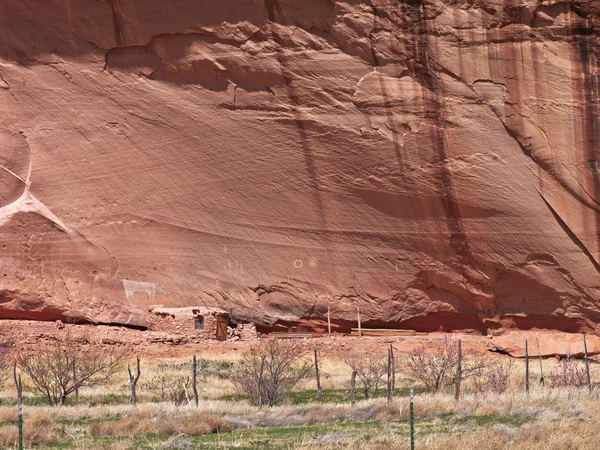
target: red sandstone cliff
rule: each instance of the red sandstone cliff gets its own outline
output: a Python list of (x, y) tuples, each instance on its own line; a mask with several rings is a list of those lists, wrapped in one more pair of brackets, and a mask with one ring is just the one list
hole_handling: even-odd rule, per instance
[(570, 331), (595, 329), (600, 321), (600, 65), (600, 5), (598, 1), (454, 0), (223, 0), (218, 2), (181, 0), (5, 0), (0, 3), (0, 246), (0, 318), (54, 319), (72, 317), (94, 322), (142, 325), (148, 304), (218, 306), (263, 324), (319, 326), (329, 306), (335, 326), (352, 327), (357, 304), (366, 323), (424, 330), (471, 328), (481, 330), (503, 326), (555, 328)]

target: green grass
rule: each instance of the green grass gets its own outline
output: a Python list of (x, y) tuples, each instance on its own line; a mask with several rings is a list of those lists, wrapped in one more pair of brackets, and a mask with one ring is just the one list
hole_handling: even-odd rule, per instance
[[(287, 402), (293, 405), (309, 404), (318, 402), (318, 390), (304, 390), (300, 391), (291, 392), (288, 396)], [(322, 391), (324, 403), (351, 403), (350, 392), (348, 389), (325, 389)], [(228, 395), (220, 398), (221, 400), (234, 401), (248, 400), (248, 396), (238, 395)], [(394, 397), (409, 397), (409, 388), (396, 388), (393, 394)], [(387, 394), (386, 390), (381, 389), (376, 392), (370, 392), (370, 398), (385, 398)], [(357, 390), (356, 395), (357, 401), (364, 400), (365, 396), (363, 391)], [(413, 391), (417, 394), (425, 392), (425, 389), (418, 388)]]
[[(408, 421), (396, 420), (384, 422), (374, 420), (362, 422), (332, 422), (294, 426), (261, 427), (250, 429), (240, 429), (227, 433), (218, 433), (201, 436), (184, 436), (183, 439), (193, 444), (193, 448), (235, 448), (245, 450), (258, 449), (285, 450), (304, 445), (313, 445), (316, 449), (320, 443), (331, 444), (330, 439), (339, 439), (346, 439), (350, 442), (339, 442), (340, 446), (356, 445), (357, 441), (364, 443), (375, 439), (380, 442), (393, 437), (408, 437), (409, 425)], [(447, 414), (428, 421), (416, 421), (417, 435), (448, 433), (465, 433), (473, 429), (501, 424), (517, 428), (535, 419), (505, 416), (463, 416)], [(119, 441), (126, 441), (135, 448), (144, 449), (152, 449), (158, 444), (166, 441), (171, 437), (166, 435), (136, 435), (125, 438), (121, 437), (103, 437), (87, 438), (90, 447), (104, 447)], [(107, 418), (76, 421), (61, 421), (61, 423), (83, 426), (102, 420), (117, 420), (113, 416)], [(73, 441), (67, 440), (60, 443), (48, 446), (47, 448), (69, 448)]]
[(113, 416), (106, 416), (100, 418), (78, 419), (62, 419), (54, 421), (58, 424), (61, 424), (73, 426), (77, 425), (82, 426), (89, 425), (93, 423), (105, 422), (112, 421), (116, 421), (121, 419), (121, 417)]
[[(100, 396), (94, 396), (88, 397), (84, 396), (80, 396), (79, 400), (79, 404), (91, 406), (129, 404), (130, 402), (130, 396), (123, 394), (108, 394)], [(23, 405), (28, 406), (46, 406), (49, 404), (47, 398), (40, 396), (23, 396)], [(17, 403), (16, 398), (2, 398), (0, 401), (0, 406), (16, 406)], [(67, 406), (74, 406), (76, 402), (74, 397), (67, 397), (65, 404)]]
[(489, 426), (499, 424), (515, 427), (519, 427), (525, 424), (533, 421), (533, 419), (529, 418), (505, 416), (476, 416), (472, 415), (466, 416), (459, 416), (450, 414), (440, 416), (440, 419), (453, 424), (462, 425), (471, 423), (479, 427), (482, 426)]
[(266, 448), (276, 450), (289, 448), (293, 445), (334, 432), (355, 435), (362, 435), (362, 440), (375, 433), (382, 428), (382, 423), (374, 421), (366, 422), (353, 422), (331, 423), (297, 426), (264, 427), (248, 430), (237, 430), (230, 433), (201, 436), (190, 439), (194, 444), (198, 444), (200, 448), (209, 448), (221, 446), (234, 446), (239, 449), (248, 449)]

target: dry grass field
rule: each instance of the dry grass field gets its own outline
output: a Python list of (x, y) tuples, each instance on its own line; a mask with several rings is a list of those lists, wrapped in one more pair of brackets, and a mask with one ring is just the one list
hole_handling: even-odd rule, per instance
[[(282, 404), (260, 409), (235, 390), (230, 378), (241, 358), (237, 353), (199, 355), (198, 387), (200, 400), (198, 408), (194, 407), (189, 387), (185, 391), (180, 405), (175, 404), (169, 390), (171, 386), (179, 387), (190, 374), (190, 358), (174, 358), (142, 361), (142, 373), (138, 387), (138, 406), (129, 405), (129, 389), (125, 367), (109, 384), (81, 390), (78, 405), (71, 396), (64, 407), (45, 406), (43, 398), (26, 394), (24, 402), (24, 439), (26, 448), (103, 449), (201, 449), (222, 448), (255, 449), (409, 449), (409, 409), (408, 386), (415, 385), (415, 432), (416, 449), (464, 450), (521, 449), (533, 450), (596, 449), (600, 417), (600, 396), (596, 386), (589, 392), (588, 388), (540, 386), (539, 362), (534, 358), (530, 365), (530, 394), (524, 393), (525, 367), (523, 360), (513, 361), (509, 389), (501, 394), (477, 390), (471, 379), (463, 382), (461, 399), (456, 401), (452, 392), (426, 393), (422, 384), (403, 373), (403, 355), (398, 355), (396, 386), (393, 402), (389, 405), (385, 400), (384, 382), (375, 398), (364, 399), (359, 387), (357, 404), (351, 406), (349, 392), (350, 369), (339, 355), (323, 355), (320, 363), (324, 404), (317, 404), (314, 376), (303, 380)], [(4, 383), (0, 400), (0, 448), (17, 448), (17, 411), (14, 389), (10, 378)], [(544, 370), (547, 376), (556, 363), (555, 359), (544, 359)], [(598, 365), (592, 364), (592, 381), (600, 380)]]

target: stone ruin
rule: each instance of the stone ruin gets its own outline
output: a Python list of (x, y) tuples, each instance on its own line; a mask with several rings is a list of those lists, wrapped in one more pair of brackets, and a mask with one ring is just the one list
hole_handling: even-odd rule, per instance
[(226, 340), (228, 336), (228, 324), (230, 319), (230, 315), (227, 311), (217, 308), (212, 308), (195, 306), (193, 307), (172, 308), (158, 307), (150, 307), (147, 319), (148, 327), (149, 331), (161, 332), (183, 336), (201, 337), (205, 339)]
[(257, 339), (258, 334), (254, 323), (232, 323), (230, 313), (222, 309), (196, 306), (192, 307), (170, 308), (159, 306), (151, 306), (147, 317), (148, 331), (154, 332), (165, 333), (171, 336), (179, 336), (186, 340), (207, 339), (225, 341), (223, 340), (237, 341), (241, 340), (245, 341)]

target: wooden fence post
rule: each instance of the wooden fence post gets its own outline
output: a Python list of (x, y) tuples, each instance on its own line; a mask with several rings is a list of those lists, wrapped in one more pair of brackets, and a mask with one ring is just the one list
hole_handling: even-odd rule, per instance
[(193, 391), (195, 407), (198, 408), (199, 403), (197, 387), (197, 359), (196, 354), (193, 355), (192, 366), (192, 391)]
[(140, 358), (136, 356), (136, 371), (135, 376), (131, 371), (129, 363), (127, 369), (128, 369), (129, 381), (131, 392), (132, 399), (131, 401), (133, 405), (137, 405), (137, 396), (136, 389), (137, 383), (140, 377), (141, 372), (140, 369)]
[(355, 368), (352, 368), (351, 378), (350, 382), (351, 396), (351, 404), (354, 405), (356, 404), (356, 380), (357, 372)]
[(23, 423), (22, 400), (22, 387), (21, 378), (20, 374), (17, 378), (16, 367), (16, 361), (13, 366), (13, 375), (16, 388), (17, 392), (18, 414), (18, 446), (19, 450), (23, 450)]
[(316, 377), (318, 396), (318, 403), (321, 404), (323, 403), (322, 396), (322, 390), (320, 382), (320, 376), (319, 372), (318, 361), (317, 349), (315, 346), (314, 351), (315, 367)]
[(529, 393), (529, 360), (528, 343), (528, 339), (526, 339), (525, 346), (526, 369), (526, 392)]
[(543, 369), (541, 357), (539, 342), (538, 336), (536, 334), (536, 343), (538, 354), (539, 363), (540, 367), (540, 383), (541, 385), (545, 385), (545, 381), (543, 373)]
[(387, 402), (389, 405), (392, 401), (392, 364), (391, 343), (388, 349), (387, 375)]
[(455, 400), (458, 401), (460, 397), (460, 387), (462, 376), (462, 349), (461, 340), (458, 340), (458, 354), (457, 367), (455, 381)]
[(588, 388), (591, 393), (592, 390), (591, 379), (590, 375), (589, 362), (587, 348), (586, 334), (583, 335), (585, 363), (586, 371)]
[(393, 344), (390, 344), (391, 359), (392, 367), (392, 393), (395, 389), (395, 356), (393, 350)]

